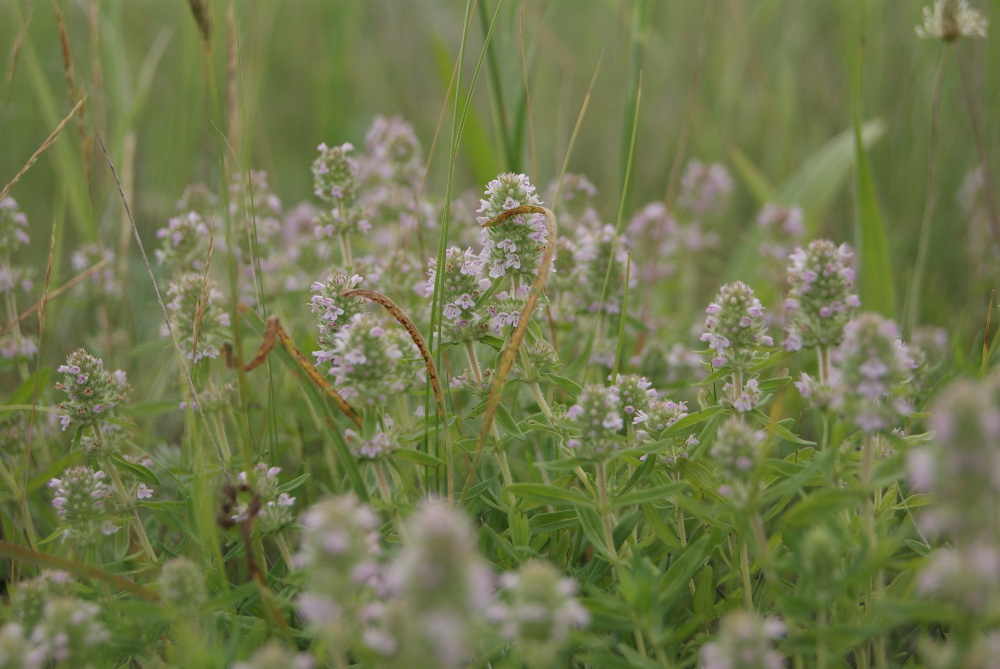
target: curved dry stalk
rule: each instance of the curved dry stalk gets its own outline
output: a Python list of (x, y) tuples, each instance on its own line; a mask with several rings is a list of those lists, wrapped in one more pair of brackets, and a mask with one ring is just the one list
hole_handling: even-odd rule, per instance
[(80, 109), (82, 108), (86, 100), (85, 96), (79, 100), (67, 115), (57, 126), (40, 147), (36, 150), (25, 164), (14, 177), (0, 192), (0, 201), (4, 198), (10, 190), (52, 144), (56, 140), (63, 129)]
[[(249, 363), (243, 364), (234, 359), (232, 347), (227, 343), (224, 347), (227, 365), (231, 368), (241, 364), (244, 371), (250, 371), (263, 364), (267, 356), (279, 342), (307, 377), (359, 428), (362, 424), (362, 418), (317, 370), (314, 366), (298, 348), (281, 325), (277, 316), (271, 316), (267, 321), (262, 341), (255, 356)], [(252, 308), (242, 303), (237, 306), (237, 311), (242, 314), (250, 313)]]
[[(56, 289), (45, 294), (44, 301), (46, 302), (57, 297), (102, 269), (108, 264), (108, 260), (102, 259), (70, 280), (60, 286)], [(43, 303), (43, 299), (39, 299), (35, 304), (20, 314), (15, 318), (0, 329), (0, 336), (12, 330), (17, 325), (34, 313), (38, 312)], [(40, 312), (39, 319), (43, 318)], [(49, 268), (47, 266), (47, 277)]]
[(358, 297), (378, 303), (388, 311), (407, 332), (419, 351), (424, 361), (437, 405), (438, 413), (442, 420), (446, 420), (446, 409), (439, 376), (431, 356), (430, 351), (416, 326), (403, 310), (388, 297), (376, 291), (361, 289), (346, 289), (340, 292), (340, 297)]
[(527, 330), (530, 318), (536, 304), (544, 289), (555, 248), (557, 233), (556, 219), (553, 212), (548, 208), (532, 205), (524, 205), (504, 212), (495, 218), (483, 224), (483, 227), (492, 227), (500, 224), (513, 216), (525, 214), (541, 214), (546, 217), (548, 224), (548, 240), (538, 272), (532, 283), (518, 322), (502, 355), (495, 371), (478, 439), (477, 447), (460, 502), (464, 500), (478, 465), (498, 407), (504, 385), (511, 369)]
[(36, 551), (26, 547), (0, 540), (0, 555), (14, 561), (33, 564), (38, 566), (61, 570), (73, 574), (102, 581), (150, 601), (159, 601), (160, 593), (137, 584), (130, 580), (97, 567), (52, 554)]
[(407, 332), (423, 358), (435, 399), (438, 414), (445, 426), (444, 432), (447, 455), (448, 483), (448, 496), (449, 504), (454, 495), (453, 464), (450, 437), (447, 425), (447, 412), (439, 375), (433, 362), (430, 350), (416, 326), (403, 310), (388, 297), (376, 291), (361, 289), (346, 289), (340, 292), (340, 297), (358, 297), (378, 303), (386, 309)]

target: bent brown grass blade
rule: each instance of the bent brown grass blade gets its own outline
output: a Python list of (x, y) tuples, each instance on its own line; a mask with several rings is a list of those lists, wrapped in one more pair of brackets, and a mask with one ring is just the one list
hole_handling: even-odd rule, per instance
[(448, 479), (447, 484), (449, 504), (454, 496), (453, 461), (450, 436), (447, 426), (447, 420), (446, 407), (438, 373), (432, 359), (430, 351), (416, 326), (403, 310), (385, 295), (376, 291), (361, 289), (347, 289), (340, 292), (341, 297), (358, 297), (378, 303), (388, 311), (407, 332), (423, 358), (435, 399), (438, 414), (445, 426), (444, 434), (447, 457)]
[[(278, 342), (292, 358), (307, 377), (320, 390), (359, 428), (362, 424), (362, 418), (318, 371), (312, 363), (297, 347), (281, 325), (277, 316), (271, 316), (267, 321), (264, 331), (262, 343), (251, 362), (242, 365), (244, 371), (250, 371), (261, 365)], [(228, 366), (233, 367), (241, 363), (233, 359), (232, 347), (227, 343), (224, 349)], [(245, 316), (253, 313), (248, 305), (242, 303), (236, 306), (239, 313)]]
[(513, 216), (525, 214), (541, 214), (547, 217), (548, 229), (548, 240), (538, 272), (531, 286), (518, 322), (502, 355), (494, 375), (479, 435), (473, 462), (466, 480), (460, 502), (464, 501), (477, 468), (497, 410), (505, 383), (526, 333), (531, 315), (538, 300), (543, 292), (554, 253), (557, 235), (557, 228), (555, 216), (548, 208), (532, 205), (525, 205), (504, 212), (497, 217), (483, 224), (483, 227), (492, 227), (502, 223)]
[(37, 566), (61, 570), (81, 577), (97, 579), (150, 601), (157, 601), (161, 598), (159, 593), (139, 585), (128, 579), (96, 567), (58, 556), (42, 552), (32, 550), (26, 547), (13, 544), (0, 540), (0, 556), (19, 562), (33, 564)]

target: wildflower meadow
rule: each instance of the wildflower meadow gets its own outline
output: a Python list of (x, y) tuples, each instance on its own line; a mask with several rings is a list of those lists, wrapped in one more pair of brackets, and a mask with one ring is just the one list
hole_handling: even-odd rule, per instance
[(313, 668), (984, 669), (1000, 666), (1000, 384), (995, 288), (1000, 280), (1000, 50), (993, 35), (1000, 11), (997, 1), (583, 0), (258, 0), (8, 0), (0, 5), (0, 294), (0, 669), (154, 668), (303, 669)]

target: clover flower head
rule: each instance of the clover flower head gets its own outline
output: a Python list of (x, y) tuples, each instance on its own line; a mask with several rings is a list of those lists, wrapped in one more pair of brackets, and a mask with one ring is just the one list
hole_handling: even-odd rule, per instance
[(761, 254), (779, 260), (784, 260), (789, 254), (789, 249), (800, 244), (806, 232), (803, 222), (804, 217), (802, 209), (796, 206), (788, 207), (767, 202), (757, 217), (757, 224), (764, 232), (765, 240), (761, 245)]
[(76, 273), (82, 273), (100, 261), (105, 261), (105, 266), (101, 270), (92, 274), (87, 281), (75, 287), (75, 292), (85, 298), (97, 298), (102, 296), (115, 297), (120, 297), (122, 290), (121, 284), (116, 277), (114, 268), (115, 254), (112, 250), (102, 247), (95, 243), (87, 243), (75, 250), (71, 257), (71, 265)]
[[(229, 337), (230, 316), (220, 303), (224, 295), (219, 289), (217, 283), (198, 273), (185, 273), (168, 285), (167, 294), (171, 299), (166, 305), (170, 324), (186, 358), (196, 364), (206, 358), (215, 360), (220, 354), (220, 347)], [(162, 331), (163, 336), (169, 336), (171, 330), (165, 327)]]
[(18, 583), (11, 594), (8, 611), (11, 619), (17, 622), (30, 632), (43, 617), (45, 606), (48, 602), (56, 598), (69, 597), (73, 595), (74, 585), (73, 580), (67, 572), (46, 570), (38, 576)]
[[(491, 286), (491, 281), (483, 276), (483, 261), (469, 248), (450, 247), (446, 252), (445, 262), (442, 280), (442, 292), (440, 300), (443, 305), (444, 331), (448, 341), (460, 342), (478, 340), (487, 334), (484, 309), (475, 309), (477, 300)], [(438, 271), (436, 259), (429, 259), (428, 280), (418, 286), (418, 290), (424, 297), (433, 298), (437, 280)]]
[(755, 477), (755, 470), (758, 462), (760, 446), (766, 437), (763, 431), (754, 430), (753, 427), (738, 418), (730, 418), (720, 426), (711, 447), (711, 455), (720, 466), (720, 477), (724, 482), (719, 489), (720, 494), (729, 496), (736, 502), (746, 501)]
[(424, 160), (421, 146), (412, 125), (398, 115), (388, 118), (376, 116), (366, 135), (365, 150), (366, 155), (361, 164), (360, 172), (366, 187), (376, 186), (382, 182), (414, 190), (418, 186), (424, 167)]
[[(625, 280), (629, 241), (625, 237), (616, 235), (614, 225), (603, 225), (594, 230), (585, 230), (580, 233), (574, 253), (574, 260), (579, 272), (577, 296), (582, 303), (582, 310), (591, 313), (602, 311), (611, 314), (621, 313), (621, 301), (615, 297), (606, 297), (602, 303), (602, 292), (609, 265), (611, 266), (611, 279), (619, 284), (610, 288), (608, 292), (613, 294), (622, 290), (621, 285)], [(637, 276), (630, 276), (630, 286), (634, 287), (637, 282)]]
[(900, 339), (898, 328), (894, 322), (874, 313), (861, 313), (845, 325), (843, 339), (839, 346), (831, 355), (831, 359), (841, 378), (845, 394), (842, 409), (863, 432), (881, 432), (889, 430), (912, 411), (906, 403), (907, 390), (906, 385), (916, 364), (908, 348)]
[(647, 411), (650, 407), (650, 402), (657, 397), (657, 392), (652, 386), (652, 382), (645, 377), (635, 374), (627, 374), (618, 376), (615, 385), (618, 388), (624, 422), (631, 425), (638, 412)]
[(488, 303), (485, 308), (489, 318), (489, 329), (495, 336), (504, 336), (507, 327), (514, 328), (518, 326), (523, 308), (529, 292), (529, 286), (523, 285), (514, 290), (498, 292)]
[(355, 456), (361, 459), (372, 460), (383, 458), (400, 447), (397, 435), (380, 430), (369, 438), (364, 438), (353, 430), (346, 430), (345, 437), (347, 442)]
[(940, 391), (930, 409), (929, 425), (935, 436), (934, 441), (908, 452), (909, 480), (914, 489), (934, 494), (940, 502), (927, 510), (918, 519), (926, 531), (944, 530), (961, 543), (969, 543), (972, 539), (988, 536), (996, 537), (1000, 528), (1000, 511), (993, 502), (1000, 493), (1000, 458), (994, 445), (1000, 442), (1000, 375), (994, 373), (981, 380), (960, 380), (952, 382)]
[(357, 185), (357, 176), (358, 168), (356, 163), (349, 155), (354, 149), (353, 144), (347, 143), (331, 147), (322, 142), (317, 148), (319, 155), (312, 165), (312, 172), (314, 176), (314, 194), (325, 202), (337, 207), (353, 199)]
[(694, 160), (687, 164), (681, 180), (681, 190), (678, 200), (678, 204), (694, 214), (704, 214), (720, 210), (724, 208), (733, 189), (733, 182), (726, 168), (721, 163), (707, 164)]
[(577, 398), (577, 404), (566, 410), (566, 416), (579, 436), (570, 439), (566, 444), (583, 458), (603, 459), (619, 446), (621, 439), (620, 435), (625, 425), (622, 415), (622, 404), (618, 386), (605, 386), (598, 384), (587, 384)]
[(781, 669), (784, 665), (784, 660), (773, 646), (773, 640), (784, 633), (784, 625), (776, 619), (762, 619), (750, 613), (736, 611), (724, 617), (715, 640), (702, 646), (700, 669)]
[(370, 314), (362, 313), (354, 316), (350, 322), (350, 327), (338, 329), (334, 334), (329, 374), (334, 376), (337, 386), (345, 388), (345, 395), (360, 398), (365, 405), (383, 404), (390, 395), (406, 390), (410, 381), (407, 368), (401, 362), (404, 357), (415, 357), (415, 348), (412, 342), (399, 328), (387, 327), (383, 319)]
[(981, 538), (952, 547), (938, 548), (931, 553), (929, 562), (918, 576), (917, 587), (922, 594), (935, 594), (959, 603), (968, 613), (984, 613), (991, 601), (995, 601), (1000, 592), (1000, 550), (994, 540), (986, 541)]
[[(519, 276), (533, 276), (538, 270), (548, 238), (548, 231), (544, 214), (528, 214), (513, 216), (496, 225), (484, 227), (481, 233), (482, 250), (480, 256), (490, 278), (495, 279), (508, 275)], [(535, 194), (535, 188), (524, 174), (503, 173), (490, 182), (481, 203), (478, 220), (481, 225), (490, 221), (506, 211), (525, 205), (542, 205), (541, 201)]]
[[(294, 519), (292, 508), (296, 499), (281, 491), (278, 475), (281, 471), (281, 467), (270, 467), (264, 463), (259, 463), (254, 467), (252, 484), (248, 483), (250, 479), (248, 472), (240, 472), (237, 476), (237, 481), (243, 485), (249, 485), (252, 492), (257, 498), (256, 515), (253, 519), (253, 529), (263, 535), (274, 534), (292, 523)], [(250, 513), (251, 505), (244, 501), (240, 501), (232, 518), (233, 522), (240, 523), (246, 521)]]
[(805, 248), (797, 248), (790, 256), (791, 263), (788, 269), (789, 290), (785, 305), (789, 323), (785, 330), (784, 348), (790, 351), (818, 346), (827, 347), (838, 345), (842, 337), (844, 327), (860, 305), (860, 300), (854, 292), (855, 272), (852, 265), (853, 252), (846, 243), (839, 246), (828, 240), (820, 239), (812, 242)]
[(763, 394), (756, 376), (745, 380), (740, 388), (736, 388), (732, 383), (725, 384), (723, 388), (724, 404), (732, 407), (737, 411), (741, 413), (746, 413), (751, 411), (760, 404)]
[(967, 0), (935, 0), (933, 7), (924, 7), (923, 12), (923, 24), (916, 26), (915, 30), (917, 35), (922, 38), (931, 38), (949, 42), (953, 41), (962, 37), (986, 37), (987, 19), (981, 12), (969, 6)]
[(31, 634), (31, 640), (34, 645), (45, 649), (47, 660), (58, 665), (77, 667), (81, 669), (93, 669), (92, 661), (97, 650), (110, 640), (110, 634), (100, 619), (101, 609), (95, 604), (70, 597), (53, 599), (46, 604), (43, 617)]
[(364, 311), (364, 303), (357, 298), (340, 296), (342, 291), (356, 288), (366, 280), (359, 275), (349, 275), (341, 270), (328, 275), (326, 282), (315, 282), (310, 286), (314, 294), (310, 301), (311, 313), (316, 314), (319, 331), (316, 344), (321, 348), (315, 354), (321, 363), (328, 361), (332, 355), (331, 350), (334, 344), (334, 334), (340, 329), (348, 326), (353, 318)]
[(28, 220), (25, 214), (20, 210), (16, 201), (11, 196), (6, 196), (0, 202), (0, 257), (9, 257), (14, 253), (30, 243), (30, 237), (27, 231)]
[(706, 308), (705, 332), (699, 339), (708, 343), (713, 368), (727, 367), (736, 372), (745, 372), (755, 360), (762, 357), (761, 348), (773, 346), (773, 339), (767, 334), (763, 318), (763, 308), (750, 287), (742, 282), (738, 281), (722, 287), (714, 302)]
[(125, 372), (121, 370), (110, 372), (105, 369), (102, 360), (91, 355), (83, 349), (78, 349), (67, 357), (66, 363), (57, 367), (57, 372), (63, 374), (63, 381), (55, 383), (56, 389), (66, 394), (67, 398), (58, 405), (61, 414), (61, 424), (64, 431), (71, 423), (83, 426), (98, 426), (106, 424), (109, 417), (113, 417), (115, 409), (126, 400), (130, 389)]
[(421, 658), (417, 666), (462, 667), (480, 638), (479, 624), (494, 589), (494, 577), (476, 552), (476, 535), (467, 517), (455, 509), (435, 500), (428, 500), (406, 521), (408, 540), (387, 573), (387, 585), (393, 599), (381, 612), (374, 627), (375, 635), (365, 636), (369, 646), (381, 654), (405, 658), (407, 666), (414, 666), (412, 658)]
[(201, 219), (211, 218), (218, 205), (219, 197), (204, 183), (196, 182), (188, 185), (183, 192), (181, 198), (176, 202), (175, 209), (180, 212), (196, 212)]
[(154, 252), (159, 263), (166, 265), (175, 273), (203, 271), (208, 254), (211, 231), (200, 213), (192, 210), (169, 219), (167, 227), (158, 229), (155, 236), (161, 240), (161, 247)]
[(504, 574), (501, 579), (504, 602), (491, 610), (491, 617), (501, 623), (503, 635), (514, 642), (514, 651), (530, 669), (550, 667), (566, 643), (570, 630), (588, 625), (590, 617), (586, 610), (574, 596), (578, 587), (576, 581), (564, 577), (547, 562), (533, 561), (525, 564), (515, 573)]
[(197, 614), (207, 598), (203, 568), (186, 558), (178, 557), (165, 562), (162, 567), (158, 582), (161, 595), (164, 602), (175, 609), (191, 614)]

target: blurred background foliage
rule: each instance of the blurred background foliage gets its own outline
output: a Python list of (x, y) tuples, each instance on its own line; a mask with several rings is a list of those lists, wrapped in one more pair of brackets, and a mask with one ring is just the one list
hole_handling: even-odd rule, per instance
[[(983, 121), (984, 144), (994, 164), (1000, 162), (1000, 47), (994, 37), (948, 45), (916, 37), (923, 0), (802, 2), (783, 0), (507, 0), (503, 5), (459, 155), (456, 192), (478, 190), (499, 171), (524, 171), (542, 186), (557, 176), (592, 77), (597, 76), (568, 170), (586, 174), (598, 186), (604, 219), (613, 221), (618, 209), (636, 93), (641, 72), (641, 93), (632, 178), (624, 214), (665, 195), (675, 158), (724, 162), (739, 186), (721, 234), (731, 249), (739, 248), (761, 207), (735, 161), (742, 157), (772, 184), (782, 185), (839, 133), (851, 128), (859, 59), (863, 75), (861, 116), (882, 121), (885, 133), (868, 147), (900, 309), (914, 264), (927, 183), (932, 85), (944, 49), (956, 49), (945, 61), (941, 94), (938, 187), (922, 313), (925, 322), (976, 332), (984, 320), (990, 285), (972, 278), (966, 219), (956, 199), (965, 175), (979, 163), (959, 68), (966, 67), (972, 103)], [(59, 249), (53, 285), (73, 275), (65, 259), (77, 243), (99, 239), (111, 247), (127, 248), (120, 201), (97, 143), (85, 150), (86, 138), (99, 131), (125, 183), (140, 231), (148, 241), (162, 227), (187, 183), (204, 180), (218, 190), (223, 157), (242, 168), (264, 169), (287, 208), (311, 196), (310, 163), (320, 142), (361, 144), (374, 115), (401, 115), (413, 123), (426, 149), (431, 146), (460, 43), (465, 4), (457, 0), (299, 0), (292, 2), (244, 0), (234, 3), (235, 25), (226, 20), (229, 3), (207, 0), (213, 31), (206, 45), (188, 3), (177, 0), (6, 0), (0, 10), (0, 51), (6, 58), (0, 92), (0, 182), (7, 183), (71, 107), (54, 5), (63, 13), (77, 90), (88, 95), (81, 133), (74, 123), (11, 191), (32, 223), (32, 253), (43, 270), (50, 226), (56, 222)], [(815, 234), (853, 242), (854, 203), (851, 177), (818, 174), (833, 186), (830, 205), (808, 213)], [(499, 0), (481, 0), (472, 21), (461, 89), (466, 92), (488, 22)], [(447, 105), (426, 191), (437, 198), (444, 192), (451, 105)], [(237, 84), (241, 135), (236, 146), (225, 146), (227, 84)], [(227, 75), (231, 26), (236, 25), (238, 81)], [(1000, 24), (1000, 0), (978, 0), (994, 31)], [(530, 105), (523, 104), (527, 77)]]

